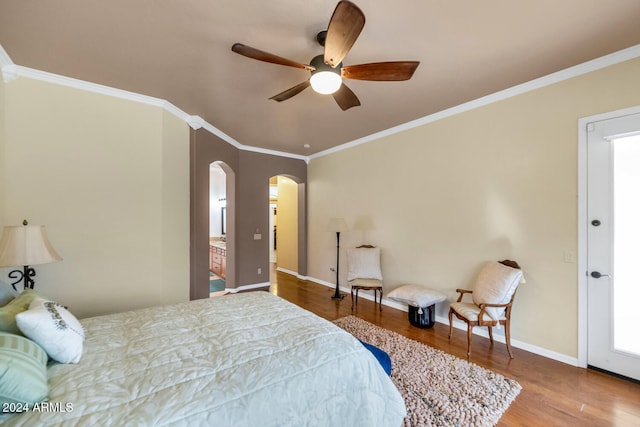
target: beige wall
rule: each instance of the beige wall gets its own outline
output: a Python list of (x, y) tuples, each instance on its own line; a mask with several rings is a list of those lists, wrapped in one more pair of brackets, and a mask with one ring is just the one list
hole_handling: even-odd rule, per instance
[(277, 217), (278, 221), (277, 236), (277, 264), (278, 268), (286, 269), (291, 272), (298, 272), (298, 184), (292, 180), (286, 177), (278, 176), (278, 198)]
[(189, 129), (185, 123), (160, 108), (24, 78), (5, 84), (5, 157), (2, 161), (4, 191), (1, 211), (6, 225), (18, 225), (25, 217), (33, 224), (45, 224), (51, 241), (64, 260), (59, 263), (37, 266), (36, 290), (64, 304), (80, 317), (186, 300), (189, 293)]
[[(510, 258), (522, 263), (527, 283), (518, 289), (512, 321), (512, 339), (572, 357), (577, 357), (577, 264), (564, 262), (564, 251), (577, 253), (577, 190), (578, 118), (640, 104), (640, 59), (635, 59), (378, 140), (312, 160), (309, 166), (308, 232), (309, 276), (333, 283), (329, 269), (335, 262), (335, 236), (324, 231), (329, 217), (344, 217), (352, 229), (341, 237), (341, 246), (346, 248), (369, 242), (381, 247), (386, 292), (404, 283), (424, 284), (447, 293), (451, 301), (456, 287), (467, 287), (483, 261)], [(449, 306), (440, 305), (438, 314), (445, 316)], [(346, 283), (344, 267), (341, 271), (341, 283)]]

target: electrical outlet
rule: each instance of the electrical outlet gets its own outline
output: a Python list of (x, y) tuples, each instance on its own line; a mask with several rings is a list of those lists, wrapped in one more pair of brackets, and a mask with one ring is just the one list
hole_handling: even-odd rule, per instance
[(565, 250), (563, 254), (564, 262), (567, 263), (575, 263), (576, 261), (576, 256), (574, 251)]
[(261, 234), (254, 234), (254, 240), (261, 240)]
[(261, 275), (261, 268), (259, 268), (261, 267), (257, 268), (257, 274), (260, 275)]

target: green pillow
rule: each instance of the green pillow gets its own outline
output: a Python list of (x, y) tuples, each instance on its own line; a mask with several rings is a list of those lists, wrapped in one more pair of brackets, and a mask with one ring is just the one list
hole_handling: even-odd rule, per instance
[(34, 403), (41, 402), (47, 399), (48, 392), (47, 377), (47, 354), (39, 345), (24, 337), (0, 331), (0, 379), (0, 407), (5, 408), (6, 404), (13, 403), (28, 404), (30, 409)]
[(0, 307), (5, 305), (16, 297), (19, 294), (9, 284), (1, 280), (0, 281)]
[(30, 304), (34, 298), (38, 297), (37, 293), (31, 289), (26, 289), (6, 305), (0, 308), (0, 332), (8, 332), (14, 334), (23, 335), (17, 326), (15, 319), (16, 315), (28, 309)]

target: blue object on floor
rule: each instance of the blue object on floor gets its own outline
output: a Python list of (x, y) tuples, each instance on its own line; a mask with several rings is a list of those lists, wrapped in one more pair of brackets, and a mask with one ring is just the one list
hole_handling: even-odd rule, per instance
[(374, 355), (385, 371), (389, 377), (391, 374), (392, 363), (389, 355), (385, 352), (379, 348), (372, 345), (361, 340), (359, 340), (363, 345), (366, 348)]
[(220, 279), (216, 279), (214, 280), (210, 280), (210, 293), (213, 292), (217, 292), (225, 290), (225, 286), (226, 284), (224, 280)]

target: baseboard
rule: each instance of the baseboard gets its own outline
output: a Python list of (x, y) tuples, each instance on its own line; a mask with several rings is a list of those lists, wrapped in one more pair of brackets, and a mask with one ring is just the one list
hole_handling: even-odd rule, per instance
[[(580, 367), (577, 357), (572, 357), (521, 341), (512, 339), (511, 342), (512, 347), (517, 348), (551, 359), (570, 365)], [(384, 298), (382, 300), (383, 305), (403, 311), (408, 312), (408, 305)], [(489, 338), (487, 328), (473, 328), (473, 334), (485, 338)], [(505, 337), (501, 330), (494, 328), (494, 340), (505, 344)], [(331, 288), (335, 288), (335, 284), (318, 279), (310, 277), (305, 279)], [(453, 319), (453, 327), (466, 332), (467, 328), (466, 324), (458, 319)], [(448, 317), (436, 315), (435, 321), (449, 327)], [(374, 301), (374, 296), (367, 293), (361, 293), (358, 297)], [(350, 292), (350, 287), (341, 288), (341, 291)]]
[(243, 285), (236, 288), (226, 288), (225, 291), (232, 293), (236, 293), (242, 291), (250, 290), (259, 288), (270, 287), (270, 282), (262, 282), (264, 283), (259, 283), (247, 285)]
[[(570, 365), (579, 367), (578, 358), (572, 357), (537, 346), (518, 340), (512, 338), (511, 343), (512, 347), (521, 349), (532, 353)], [(504, 328), (501, 329), (493, 328), (493, 336), (495, 341), (505, 344)], [(473, 329), (473, 334), (479, 336), (489, 339), (488, 328), (482, 328), (478, 327)], [(466, 323), (454, 318), (453, 321), (453, 327), (466, 333), (467, 327)], [(449, 326), (448, 318), (440, 316), (436, 316), (436, 322)]]
[(293, 271), (280, 267), (276, 267), (276, 271), (285, 273), (299, 278), (299, 276), (297, 272)]

